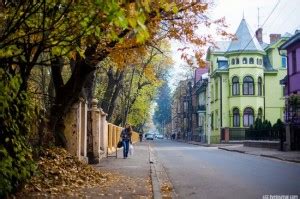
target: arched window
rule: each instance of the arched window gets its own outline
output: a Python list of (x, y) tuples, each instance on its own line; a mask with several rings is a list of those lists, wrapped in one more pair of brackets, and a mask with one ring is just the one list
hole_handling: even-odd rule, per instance
[(262, 119), (262, 108), (259, 108), (258, 111), (257, 117), (260, 119)]
[(235, 64), (235, 60), (236, 59), (232, 58), (231, 63), (233, 66)]
[(246, 76), (243, 81), (243, 94), (246, 95), (254, 95), (254, 82), (252, 77), (250, 76)]
[(258, 65), (262, 65), (262, 59), (258, 59)]
[(239, 78), (236, 76), (232, 78), (232, 95), (239, 95)]
[(257, 57), (256, 62), (256, 64), (259, 65), (259, 59)]
[(258, 77), (258, 89), (257, 93), (258, 91), (258, 96), (262, 96), (262, 78), (260, 77)]
[(254, 59), (251, 57), (249, 60), (249, 64), (254, 64)]
[(252, 108), (247, 108), (244, 110), (243, 119), (243, 123), (244, 127), (251, 127), (249, 126), (253, 125), (254, 121), (254, 112)]
[(247, 58), (244, 57), (242, 62), (243, 64), (247, 64)]
[(236, 58), (236, 64), (239, 64), (239, 58)]
[(240, 116), (239, 109), (238, 108), (234, 108), (233, 111), (233, 127), (240, 127)]

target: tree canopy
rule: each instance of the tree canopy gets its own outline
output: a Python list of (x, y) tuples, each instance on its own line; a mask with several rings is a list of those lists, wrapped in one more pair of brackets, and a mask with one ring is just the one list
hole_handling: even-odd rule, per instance
[[(6, 182), (4, 188), (0, 182), (2, 193), (13, 190), (32, 172), (33, 168), (30, 163), (25, 167), (26, 162), (24, 157), (30, 157), (31, 152), (26, 143), (27, 137), (36, 123), (41, 124), (47, 123), (46, 127), (54, 139), (56, 145), (65, 147), (67, 141), (64, 135), (64, 118), (71, 106), (81, 98), (89, 100), (95, 95), (96, 82), (102, 82), (96, 79), (98, 70), (105, 61), (109, 60), (114, 66), (106, 72), (108, 79), (113, 80), (123, 77), (126, 83), (122, 92), (123, 98), (118, 99), (125, 105), (120, 107), (124, 113), (122, 117), (126, 121), (128, 116), (131, 121), (136, 122), (137, 118), (129, 113), (135, 109), (142, 112), (146, 110), (141, 104), (144, 99), (147, 104), (152, 97), (146, 98), (142, 93), (153, 93), (153, 85), (158, 84), (159, 64), (144, 64), (149, 60), (152, 49), (156, 49), (156, 53), (161, 51), (160, 45), (163, 40), (174, 39), (195, 45), (199, 48), (212, 40), (208, 35), (200, 35), (196, 33), (201, 24), (207, 26), (214, 24), (223, 25), (224, 20), (211, 21), (206, 14), (209, 4), (203, 1), (189, 1), (151, 0), (135, 1), (95, 0), (24, 0), (20, 1), (16, 0), (8, 1), (0, 0), (0, 75), (1, 79), (0, 90), (0, 127), (1, 131), (0, 142), (0, 155), (6, 158), (1, 159), (1, 168), (7, 169), (6, 178), (9, 182), (18, 182), (10, 184)], [(116, 103), (112, 96), (106, 95), (107, 99), (110, 99), (110, 105), (102, 103), (102, 108), (108, 110), (114, 110), (112, 105)], [(199, 65), (203, 64), (201, 51), (195, 50), (195, 56)], [(182, 49), (182, 57), (190, 63), (189, 56), (185, 53), (186, 49)], [(117, 94), (116, 90), (123, 82), (114, 85), (113, 93)], [(218, 32), (225, 34), (222, 30)], [(116, 121), (118, 116), (114, 116)]]

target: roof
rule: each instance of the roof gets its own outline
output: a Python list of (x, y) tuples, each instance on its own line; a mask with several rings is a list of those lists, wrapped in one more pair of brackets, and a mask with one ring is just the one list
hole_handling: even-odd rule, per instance
[(266, 71), (274, 71), (274, 69), (270, 61), (268, 56), (266, 55), (264, 55), (263, 58), (263, 66)]
[(296, 31), (294, 35), (291, 37), (284, 43), (280, 46), (280, 49), (286, 49), (290, 46), (296, 43), (300, 43), (300, 31)]
[(250, 29), (245, 19), (242, 19), (240, 24), (235, 34), (235, 36), (236, 38), (232, 40), (227, 50), (227, 52), (232, 52), (251, 51), (260, 52), (264, 53), (264, 51), (256, 38)]
[(208, 67), (204, 68), (197, 68), (195, 71), (195, 80), (197, 83), (200, 79), (201, 81), (201, 77), (203, 74), (208, 72)]
[(260, 42), (261, 47), (264, 49), (265, 49), (270, 45), (267, 43), (262, 42), (261, 44)]
[(288, 37), (286, 38), (292, 37), (292, 34), (287, 32), (281, 37)]
[(218, 53), (226, 52), (230, 43), (230, 41), (217, 41), (216, 43), (215, 41), (215, 46), (213, 47), (211, 47), (211, 51), (214, 52), (220, 52)]

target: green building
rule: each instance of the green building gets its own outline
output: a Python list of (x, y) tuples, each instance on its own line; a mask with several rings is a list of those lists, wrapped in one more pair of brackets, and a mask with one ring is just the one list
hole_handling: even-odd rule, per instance
[(286, 58), (279, 54), (278, 47), (287, 39), (286, 35), (282, 37), (278, 34), (270, 34), (270, 44), (267, 44), (262, 41), (262, 28), (258, 29), (255, 34), (252, 33), (245, 19), (242, 20), (235, 34), (235, 38), (231, 41), (225, 41), (217, 42), (215, 46), (208, 49), (207, 56), (207, 60), (210, 64), (209, 74), (210, 78), (209, 85), (210, 89), (210, 98), (211, 142), (217, 143), (224, 139), (225, 132), (229, 132), (229, 139), (232, 140), (244, 139), (245, 129), (250, 127), (254, 122), (256, 118), (260, 118), (268, 120), (273, 124), (279, 119), (283, 120), (284, 106), (283, 88), (279, 82), (286, 74)]

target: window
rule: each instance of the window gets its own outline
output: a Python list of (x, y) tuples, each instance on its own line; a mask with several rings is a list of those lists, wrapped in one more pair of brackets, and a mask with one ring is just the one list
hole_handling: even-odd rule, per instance
[(219, 99), (218, 98), (218, 89), (219, 91), (218, 86), (218, 82), (216, 80), (215, 89), (215, 100)]
[(211, 92), (210, 90), (211, 97), (211, 101), (215, 100), (214, 99), (214, 97), (213, 88), (214, 88), (212, 84), (211, 87)]
[(296, 50), (292, 51), (292, 73), (296, 73), (297, 71), (297, 64), (296, 55), (296, 51), (294, 51)]
[(249, 64), (254, 64), (254, 59), (251, 57), (249, 60)]
[(243, 64), (247, 64), (247, 58), (244, 57), (243, 60)]
[(234, 108), (233, 111), (233, 127), (239, 127), (240, 125), (240, 116), (239, 109), (238, 108)]
[(259, 64), (259, 59), (257, 57), (256, 62), (258, 66)]
[(254, 113), (252, 108), (246, 108), (244, 111), (243, 119), (243, 123), (244, 127), (251, 127), (249, 126), (253, 125), (254, 121)]
[(243, 81), (243, 94), (246, 95), (254, 95), (254, 82), (252, 77), (250, 76), (246, 76)]
[(262, 96), (262, 79), (260, 76), (258, 79), (258, 96)]
[(282, 67), (285, 68), (287, 67), (287, 58), (283, 56), (281, 57)]
[(184, 112), (187, 112), (188, 110), (188, 105), (187, 101), (184, 101)]
[(218, 116), (219, 118), (218, 114), (218, 111), (216, 111), (215, 114), (215, 129), (219, 129)]
[(262, 119), (262, 108), (260, 108), (258, 109), (258, 113), (257, 117), (260, 119)]
[(235, 76), (235, 77), (232, 78), (232, 95), (239, 95), (239, 78)]
[(262, 59), (258, 59), (258, 65), (262, 65)]
[(198, 127), (201, 127), (205, 125), (203, 125), (204, 121), (203, 116), (200, 114), (198, 114)]
[(236, 58), (236, 64), (239, 64), (239, 58)]
[(235, 64), (235, 60), (236, 59), (232, 58), (231, 63), (233, 66)]
[(211, 115), (211, 129), (214, 129), (214, 116), (212, 112)]

